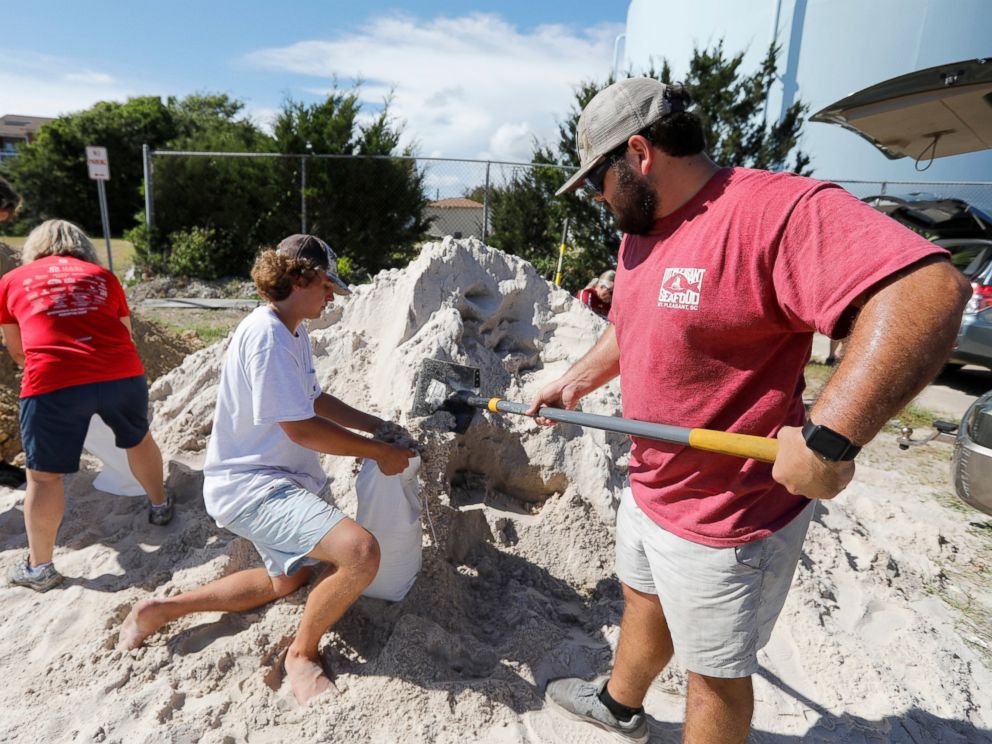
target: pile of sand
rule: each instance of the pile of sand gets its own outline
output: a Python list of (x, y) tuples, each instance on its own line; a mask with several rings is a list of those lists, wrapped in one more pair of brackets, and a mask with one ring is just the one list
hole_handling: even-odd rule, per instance
[[(628, 451), (624, 437), (570, 426), (543, 429), (526, 418), (479, 414), (464, 436), (447, 432), (445, 414), (414, 421), (407, 416), (419, 360), (430, 356), (480, 367), (485, 392), (523, 401), (580, 357), (605, 327), (589, 310), (540, 278), (529, 264), (470, 240), (431, 244), (406, 270), (384, 272), (312, 326), (317, 372), (325, 389), (353, 405), (406, 424), (425, 444), (424, 492), (438, 538), (425, 531), (424, 568), (409, 596), (397, 604), (361, 599), (326, 637), (324, 657), (340, 690), (301, 710), (282, 681), (275, 660), (294, 632), (306, 599), (303, 591), (252, 613), (198, 615), (173, 623), (131, 656), (113, 649), (119, 625), (134, 601), (150, 595), (167, 596), (259, 561), (248, 543), (216, 528), (203, 511), (199, 476), (225, 342), (195, 353), (152, 387), (153, 431), (171, 465), (170, 482), (180, 496), (177, 520), (164, 530), (148, 526), (140, 503), (91, 491), (91, 472), (74, 479), (55, 560), (69, 579), (62, 589), (38, 596), (24, 589), (0, 588), (6, 619), (0, 631), (0, 662), (9, 673), (0, 695), (0, 738), (28, 741), (285, 741), (562, 742), (594, 740), (592, 732), (560, 720), (541, 702), (545, 680), (566, 674), (589, 675), (608, 669), (622, 608), (620, 588), (612, 574), (613, 514)], [(988, 629), (942, 600), (935, 586), (971, 592), (989, 546), (988, 531), (969, 526), (975, 515), (947, 509), (933, 499), (946, 480), (946, 465), (915, 456), (906, 474), (885, 471), (891, 442), (868, 446), (856, 481), (841, 498), (820, 507), (786, 608), (756, 680), (755, 741), (984, 741), (992, 729)], [(646, 701), (656, 741), (677, 741), (685, 675), (676, 667), (662, 675)], [(0, 489), (0, 566), (5, 570), (23, 553), (22, 493)], [(327, 457), (324, 462), (337, 503), (353, 515), (355, 460)], [(609, 415), (620, 411), (615, 383), (585, 400), (584, 409)], [(987, 589), (977, 606), (992, 605)]]

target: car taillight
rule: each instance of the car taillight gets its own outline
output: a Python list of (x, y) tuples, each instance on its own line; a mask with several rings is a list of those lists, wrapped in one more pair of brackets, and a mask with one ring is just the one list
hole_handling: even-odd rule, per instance
[(977, 299), (975, 312), (979, 312), (988, 307), (992, 306), (992, 285), (974, 285), (973, 298)]

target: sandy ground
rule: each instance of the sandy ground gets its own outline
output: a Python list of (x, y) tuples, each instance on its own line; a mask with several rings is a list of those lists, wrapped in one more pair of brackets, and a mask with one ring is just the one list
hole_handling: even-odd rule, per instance
[[(259, 562), (249, 544), (216, 527), (203, 512), (199, 474), (224, 342), (197, 352), (152, 387), (153, 430), (170, 463), (169, 485), (178, 496), (178, 518), (165, 529), (148, 525), (141, 500), (112, 496), (92, 489), (96, 461), (72, 479), (55, 560), (68, 581), (43, 596), (21, 588), (1, 587), (0, 660), (7, 682), (0, 690), (0, 742), (267, 742), (304, 740), (410, 742), (599, 742), (596, 733), (562, 720), (542, 704), (543, 686), (550, 677), (600, 674), (608, 669), (622, 608), (619, 585), (612, 574), (613, 514), (627, 452), (623, 437), (569, 426), (541, 429), (525, 418), (478, 415), (465, 435), (449, 433), (444, 415), (415, 420), (406, 415), (418, 360), (435, 356), (481, 367), (487, 391), (522, 400), (577, 359), (599, 334), (602, 321), (539, 278), (529, 265), (468, 240), (431, 245), (407, 270), (383, 273), (312, 326), (318, 377), (326, 389), (355, 405), (406, 423), (425, 445), (422, 487), (436, 531), (425, 529), (423, 570), (410, 594), (399, 604), (362, 598), (325, 638), (324, 660), (339, 690), (301, 709), (283, 682), (277, 661), (302, 613), (305, 591), (250, 613), (194, 615), (171, 624), (130, 655), (113, 648), (121, 622), (133, 603), (146, 596), (167, 596)], [(856, 480), (836, 499), (818, 506), (791, 593), (755, 680), (754, 742), (992, 742), (992, 595), (989, 571), (992, 520), (957, 503), (948, 478), (950, 448), (939, 444), (902, 453), (884, 433), (859, 456)], [(686, 675), (676, 666), (659, 677), (646, 702), (654, 742), (679, 741)], [(23, 491), (0, 488), (0, 571), (24, 556)], [(355, 460), (325, 457), (333, 499), (353, 515)], [(610, 385), (587, 399), (586, 411), (619, 413), (619, 390)]]

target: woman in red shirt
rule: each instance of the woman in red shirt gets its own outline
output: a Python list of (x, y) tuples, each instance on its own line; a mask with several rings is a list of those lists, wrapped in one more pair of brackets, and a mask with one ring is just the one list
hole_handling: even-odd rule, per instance
[(27, 487), (24, 512), (29, 546), (28, 559), (11, 570), (10, 582), (44, 592), (63, 581), (52, 562), (55, 540), (64, 512), (64, 474), (76, 472), (92, 415), (98, 414), (114, 432), (117, 446), (127, 451), (129, 467), (150, 498), (149, 521), (162, 526), (172, 519), (172, 503), (164, 491), (162, 456), (147, 427), (148, 390), (144, 370), (132, 338), (130, 315), (123, 289), (115, 276), (99, 265), (93, 245), (80, 228), (66, 221), (48, 220), (31, 232), (22, 250), (22, 265), (0, 278), (0, 325), (8, 351), (16, 362), (24, 367), (20, 397), (20, 428), (26, 459)]

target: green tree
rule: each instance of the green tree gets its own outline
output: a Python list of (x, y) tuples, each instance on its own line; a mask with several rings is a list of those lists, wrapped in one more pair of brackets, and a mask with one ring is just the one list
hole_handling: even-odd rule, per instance
[[(562, 170), (556, 166), (552, 154), (545, 148), (538, 147), (532, 157), (533, 163), (546, 166), (521, 169), (505, 187), (490, 188), (491, 235), (488, 241), (491, 245), (524, 258), (533, 264), (544, 277), (551, 278), (556, 267), (562, 220), (565, 216), (562, 207), (552, 196), (561, 181)], [(552, 239), (557, 230), (558, 240)]]
[[(322, 103), (308, 105), (290, 100), (286, 102), (275, 126), (276, 149), (280, 152), (356, 156), (339, 158), (310, 158), (307, 162), (307, 204), (308, 230), (326, 239), (340, 256), (348, 258), (354, 273), (372, 273), (402, 264), (412, 258), (429, 225), (424, 213), (428, 200), (425, 193), (423, 175), (413, 160), (391, 159), (387, 156), (412, 156), (412, 148), (400, 148), (401, 129), (390, 117), (388, 99), (379, 113), (366, 123), (359, 123), (361, 108), (357, 90), (343, 92), (336, 89)], [(292, 204), (298, 206), (299, 192), (291, 192), (280, 199), (280, 212), (285, 215), (295, 214)], [(280, 166), (298, 184), (300, 162), (294, 159), (282, 162)]]
[[(569, 219), (569, 238), (562, 284), (572, 292), (615, 263), (621, 237), (605, 207), (581, 192), (554, 198), (554, 193), (580, 163), (575, 145), (575, 131), (581, 111), (598, 92), (614, 82), (612, 76), (604, 81), (584, 81), (576, 88), (574, 105), (559, 125), (559, 137), (554, 151), (536, 143), (532, 160), (536, 163), (554, 163), (571, 168), (566, 170), (536, 168), (513, 181), (506, 189), (497, 190), (492, 199), (492, 243), (520, 255), (542, 267), (556, 261), (563, 220)], [(741, 70), (743, 52), (728, 58), (720, 42), (710, 49), (695, 49), (684, 82), (693, 95), (706, 132), (709, 153), (719, 164), (782, 170), (792, 153), (791, 170), (808, 175), (809, 158), (796, 147), (807, 106), (797, 100), (778, 122), (767, 123), (765, 115), (766, 96), (775, 79), (778, 48), (770, 48), (758, 70), (748, 75)], [(671, 67), (663, 59), (659, 70), (653, 67), (642, 75), (671, 83)], [(543, 219), (531, 214), (539, 206), (545, 211)]]
[[(787, 169), (803, 175), (811, 175), (809, 156), (797, 148), (803, 119), (809, 106), (798, 100), (791, 105), (779, 121), (768, 123), (766, 115), (767, 94), (776, 80), (779, 48), (775, 46), (769, 48), (758, 70), (747, 75), (742, 70), (743, 52), (727, 58), (721, 41), (710, 50), (694, 50), (685, 83), (693, 95), (704, 123), (709, 153), (719, 164), (777, 170)], [(658, 79), (667, 80), (671, 75), (666, 63)], [(791, 152), (793, 156), (791, 166), (788, 161)]]
[(42, 127), (35, 141), (21, 148), (18, 157), (7, 160), (3, 170), (24, 198), (25, 206), (21, 219), (14, 229), (25, 230), (45, 219), (60, 218), (76, 222), (93, 235), (102, 230), (96, 185), (88, 177), (84, 147), (91, 145), (107, 147), (111, 178), (106, 184), (110, 227), (117, 235), (131, 226), (135, 213), (141, 208), (142, 144), (161, 147), (178, 133), (173, 111), (156, 96), (132, 98), (125, 103), (101, 102), (84, 111), (61, 116)]
[[(137, 262), (152, 269), (208, 278), (234, 274), (246, 274), (260, 245), (271, 240), (282, 226), (275, 209), (281, 195), (292, 187), (288, 182), (280, 185), (278, 168), (272, 158), (168, 156), (156, 158), (154, 184), (155, 234), (146, 236), (143, 224), (127, 235), (135, 244)], [(170, 98), (168, 104), (179, 134), (168, 143), (168, 149), (181, 151), (259, 153), (274, 152), (274, 141), (248, 119), (240, 118), (243, 104), (224, 95), (196, 95), (180, 100)], [(183, 259), (170, 255), (179, 248)], [(193, 251), (201, 251), (204, 255), (193, 259)]]

